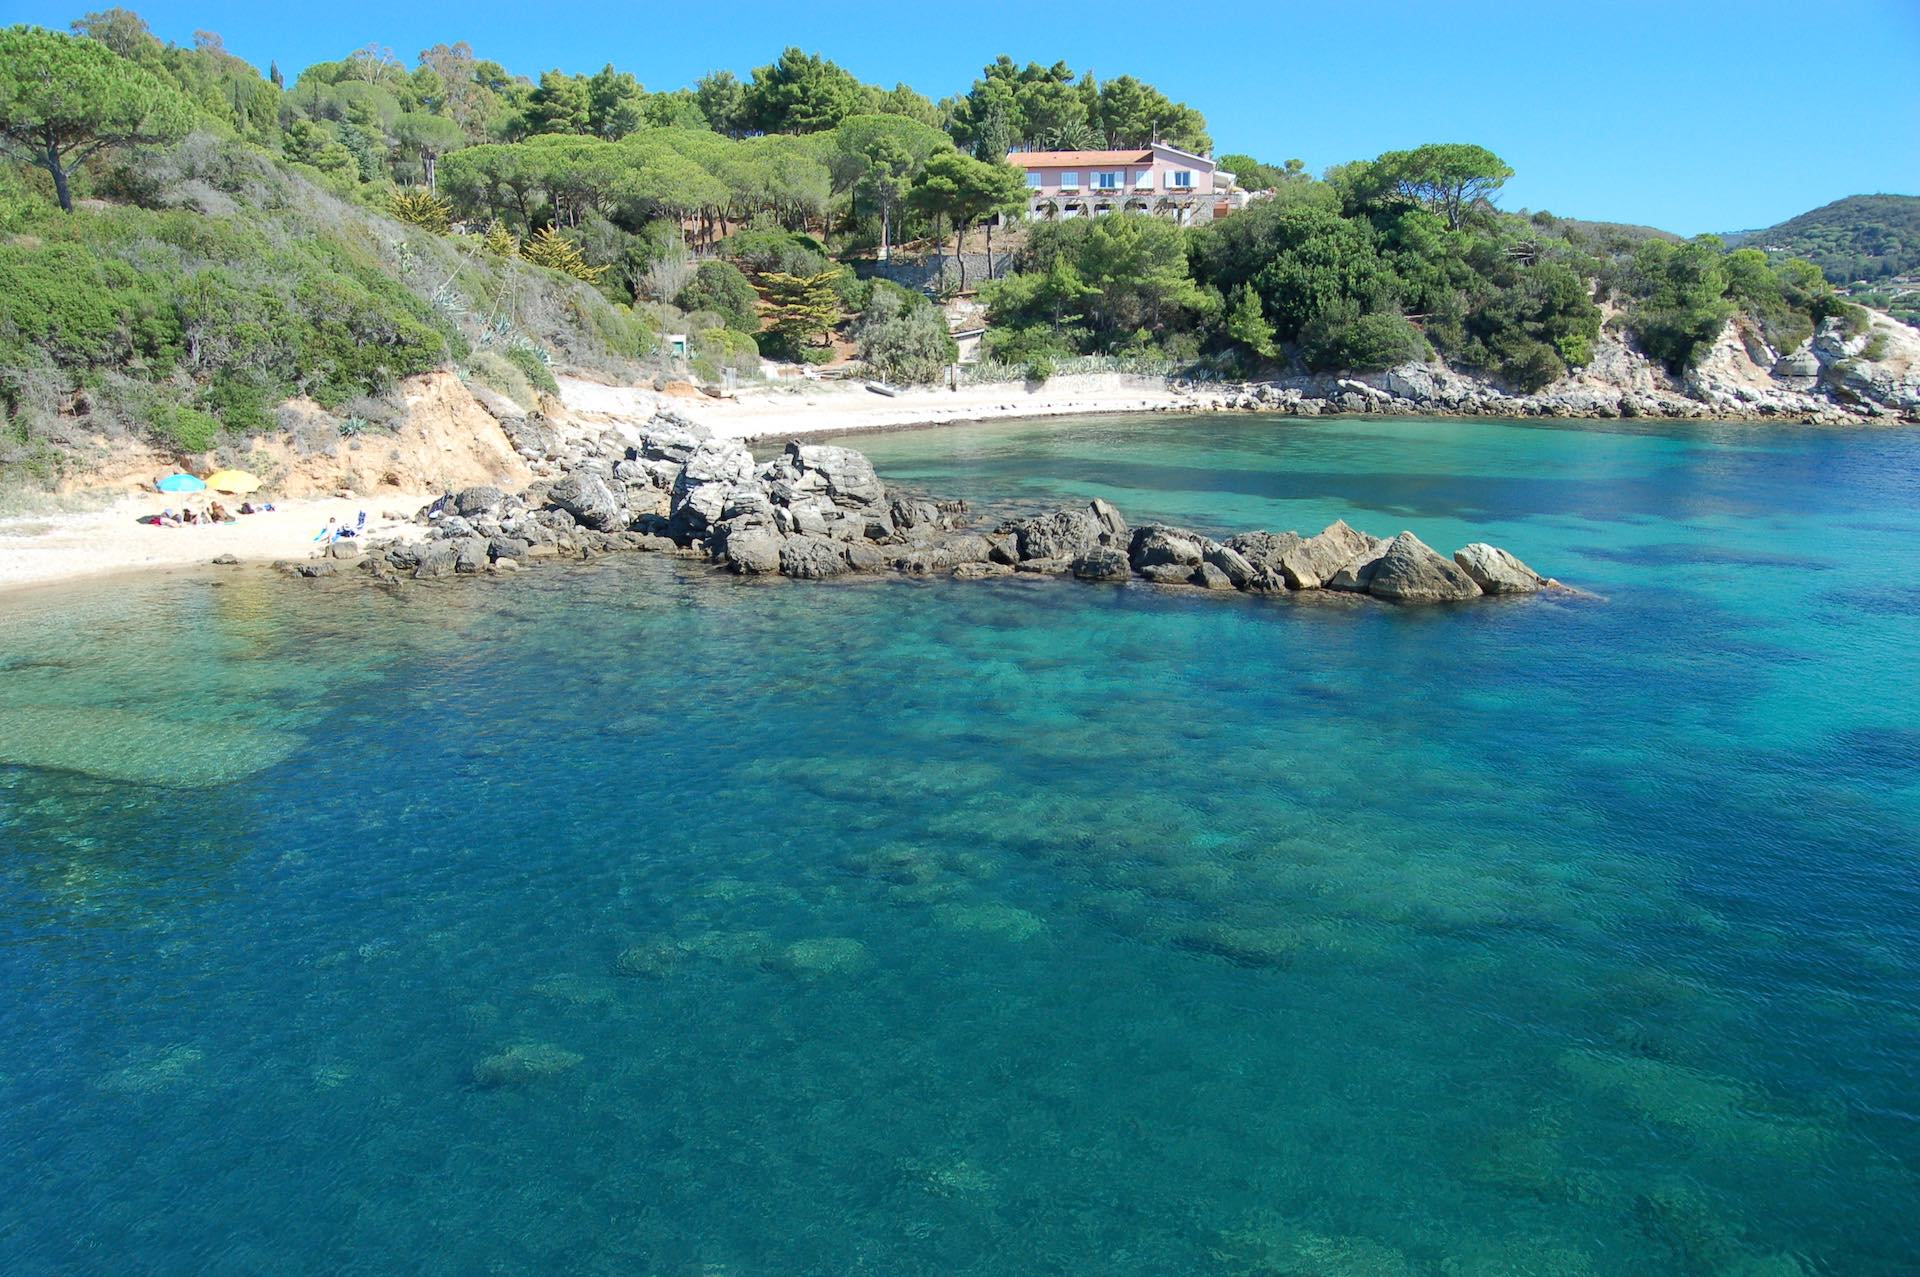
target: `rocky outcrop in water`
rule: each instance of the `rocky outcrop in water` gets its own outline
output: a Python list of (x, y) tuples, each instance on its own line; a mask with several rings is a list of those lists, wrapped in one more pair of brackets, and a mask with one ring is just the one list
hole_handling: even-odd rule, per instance
[[(417, 514), (426, 534), (415, 542), (372, 545), (359, 566), (376, 580), (425, 579), (512, 571), (536, 560), (639, 550), (702, 559), (736, 575), (816, 581), (878, 573), (980, 580), (1011, 574), (1071, 576), (1088, 582), (1144, 582), (1222, 593), (1274, 594), (1324, 590), (1416, 604), (1537, 591), (1551, 584), (1503, 549), (1475, 542), (1446, 559), (1408, 532), (1383, 540), (1338, 521), (1318, 532), (1248, 531), (1223, 540), (1160, 522), (1131, 527), (1121, 512), (1104, 500), (1008, 520), (991, 529), (973, 528), (967, 503), (889, 490), (864, 455), (846, 447), (795, 442), (764, 463), (739, 443), (714, 439), (701, 427), (663, 412), (640, 428), (610, 428), (588, 438), (539, 437), (531, 463), (548, 471), (522, 494), (482, 485), (447, 494)], [(358, 555), (358, 544), (345, 541), (336, 556), (300, 568), (308, 576), (335, 572), (335, 558)]]

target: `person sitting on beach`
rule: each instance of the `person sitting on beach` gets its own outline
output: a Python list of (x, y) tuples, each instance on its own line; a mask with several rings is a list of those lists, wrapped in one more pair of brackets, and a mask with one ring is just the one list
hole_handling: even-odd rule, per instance
[(329, 545), (340, 537), (341, 531), (337, 517), (329, 516), (326, 527), (312, 539)]
[(208, 518), (210, 522), (219, 523), (224, 523), (232, 521), (232, 517), (220, 503), (216, 501), (210, 504), (208, 511)]

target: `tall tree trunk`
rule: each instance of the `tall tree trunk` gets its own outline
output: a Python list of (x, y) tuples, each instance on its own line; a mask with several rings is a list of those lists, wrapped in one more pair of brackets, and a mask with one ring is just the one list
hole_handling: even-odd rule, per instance
[(890, 260), (890, 204), (884, 200), (881, 202), (882, 222), (882, 240), (879, 259), (884, 262)]
[(955, 257), (959, 272), (959, 291), (964, 293), (966, 286), (966, 276), (963, 251), (964, 241), (965, 224), (960, 218), (955, 218), (956, 242), (956, 250)]
[(991, 234), (993, 223), (993, 216), (991, 215), (984, 221), (987, 261), (987, 267), (989, 282), (995, 277), (991, 241)]
[(63, 211), (70, 214), (73, 210), (67, 171), (63, 165), (57, 146), (50, 140), (46, 142), (44, 162), (53, 178), (59, 203)]
[(437, 154), (431, 151), (427, 151), (422, 153), (422, 159), (428, 186), (430, 194), (436, 190)]

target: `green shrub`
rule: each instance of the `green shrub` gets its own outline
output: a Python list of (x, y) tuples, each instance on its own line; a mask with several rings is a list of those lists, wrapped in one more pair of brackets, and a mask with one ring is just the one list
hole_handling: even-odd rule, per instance
[(220, 437), (220, 422), (210, 415), (193, 408), (172, 404), (163, 404), (156, 407), (149, 429), (157, 442), (182, 454), (197, 454), (210, 451)]
[(521, 372), (530, 386), (548, 395), (559, 396), (559, 387), (546, 361), (533, 349), (523, 346), (515, 346), (505, 350), (505, 358)]
[(726, 326), (742, 333), (752, 334), (760, 327), (757, 308), (758, 296), (745, 274), (731, 262), (711, 258), (698, 264), (693, 278), (674, 299), (674, 304), (686, 311), (709, 310), (721, 316)]
[(959, 355), (942, 313), (924, 299), (892, 287), (874, 290), (870, 306), (853, 332), (859, 358), (881, 379), (899, 384), (923, 384), (937, 382)]
[(1301, 335), (1301, 345), (1311, 367), (1323, 370), (1377, 371), (1428, 357), (1426, 339), (1400, 314), (1378, 311), (1351, 318), (1338, 313), (1311, 321)]
[(199, 392), (198, 403), (201, 408), (217, 417), (225, 430), (245, 434), (260, 433), (273, 429), (276, 423), (272, 413), (273, 406), (284, 394), (284, 388), (263, 386), (230, 372), (224, 371), (218, 374)]
[(1888, 334), (1884, 332), (1878, 332), (1873, 335), (1862, 349), (1861, 357), (1871, 362), (1875, 362), (1885, 359), (1889, 351), (1890, 343)]
[(808, 236), (777, 230), (752, 229), (739, 232), (720, 242), (720, 254), (751, 276), (779, 273), (802, 276), (816, 275), (830, 269), (832, 264), (820, 242)]

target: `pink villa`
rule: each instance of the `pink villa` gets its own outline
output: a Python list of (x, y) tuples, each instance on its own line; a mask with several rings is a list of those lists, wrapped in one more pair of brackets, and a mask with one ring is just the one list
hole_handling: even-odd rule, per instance
[(1021, 151), (1008, 154), (1008, 162), (1025, 170), (1028, 189), (1027, 216), (1037, 220), (1053, 220), (1128, 211), (1166, 216), (1183, 225), (1203, 224), (1243, 207), (1255, 196), (1237, 187), (1233, 173), (1218, 169), (1213, 159), (1157, 142), (1145, 148), (1122, 150), (1062, 151)]

